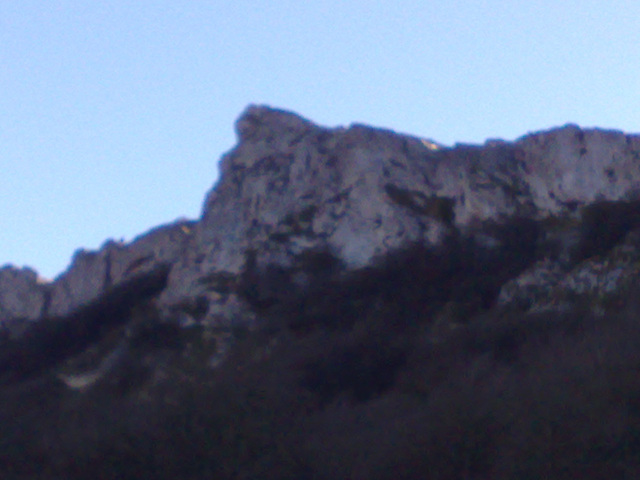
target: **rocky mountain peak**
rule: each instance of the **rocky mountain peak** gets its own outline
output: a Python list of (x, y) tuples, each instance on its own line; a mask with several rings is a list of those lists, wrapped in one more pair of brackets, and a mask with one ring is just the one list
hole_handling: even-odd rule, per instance
[(235, 123), (235, 130), (238, 137), (239, 143), (254, 141), (274, 141), (277, 137), (282, 139), (288, 135), (295, 136), (317, 128), (313, 123), (294, 113), (265, 106), (257, 105), (249, 105)]
[(514, 221), (533, 224), (526, 240), (536, 257), (573, 258), (584, 240), (584, 211), (592, 205), (604, 202), (636, 202), (640, 193), (640, 137), (620, 132), (580, 128), (573, 125), (527, 135), (515, 141), (489, 140), (483, 145), (457, 145), (446, 148), (430, 140), (357, 124), (344, 128), (323, 128), (293, 113), (264, 106), (250, 105), (236, 122), (238, 145), (220, 159), (220, 178), (206, 197), (201, 218), (195, 221), (180, 220), (145, 233), (127, 244), (110, 241), (96, 252), (78, 251), (69, 269), (49, 285), (40, 285), (30, 272), (0, 271), (0, 311), (3, 322), (64, 316), (144, 277), (166, 272), (166, 285), (154, 298), (164, 315), (185, 321), (224, 324), (260, 322), (256, 306), (276, 303), (285, 292), (303, 291), (317, 279), (370, 267), (390, 253), (418, 244), (432, 251), (459, 245), (497, 255), (508, 243), (503, 230)]
[(143, 471), (165, 478), (425, 478), (561, 478), (571, 472), (575, 478), (624, 478), (638, 472), (638, 374), (640, 247), (640, 136), (570, 125), (508, 141), (492, 139), (481, 145), (442, 146), (435, 141), (356, 124), (343, 128), (324, 128), (292, 113), (263, 106), (250, 106), (237, 121), (238, 144), (220, 160), (220, 177), (206, 197), (201, 218), (161, 225), (127, 243), (108, 240), (96, 251), (77, 250), (68, 269), (52, 282), (42, 282), (31, 268), (0, 268), (0, 405), (0, 478), (138, 478)]

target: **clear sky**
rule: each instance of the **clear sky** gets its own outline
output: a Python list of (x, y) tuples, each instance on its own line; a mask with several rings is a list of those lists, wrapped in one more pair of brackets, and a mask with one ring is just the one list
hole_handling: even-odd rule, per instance
[(156, 0), (0, 0), (0, 264), (29, 265), (51, 279), (66, 268), (76, 248), (96, 249), (108, 238), (129, 240), (152, 227), (182, 216), (198, 218), (205, 194), (217, 180), (217, 161), (235, 142), (233, 123), (248, 103), (259, 103), (292, 110), (324, 126), (366, 123), (434, 139), (441, 143), (481, 143), (487, 138), (514, 139), (526, 133), (569, 123), (640, 132), (640, 3), (636, 0), (450, 0), (446, 1), (404, 0), (240, 0), (180, 1)]

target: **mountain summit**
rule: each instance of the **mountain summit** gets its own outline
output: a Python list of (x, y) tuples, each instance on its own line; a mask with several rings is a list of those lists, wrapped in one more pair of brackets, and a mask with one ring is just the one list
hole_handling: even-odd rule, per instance
[[(1, 478), (139, 478), (142, 471), (158, 478), (561, 478), (632, 478), (640, 471), (637, 343), (640, 339), (637, 298), (640, 270), (640, 136), (571, 125), (526, 135), (514, 141), (490, 140), (483, 145), (443, 146), (432, 140), (357, 124), (344, 128), (323, 128), (293, 113), (264, 106), (249, 106), (236, 122), (238, 145), (220, 159), (220, 179), (206, 196), (201, 217), (160, 226), (127, 243), (109, 240), (97, 251), (77, 250), (67, 271), (45, 284), (32, 269), (0, 268), (0, 424), (7, 433), (0, 440)], [(50, 477), (32, 466), (46, 464)]]
[[(206, 197), (201, 218), (196, 221), (178, 221), (143, 234), (128, 244), (109, 241), (97, 252), (77, 251), (68, 270), (50, 284), (41, 284), (32, 270), (7, 267), (0, 270), (0, 315), (4, 324), (68, 315), (117, 289), (165, 271), (167, 283), (153, 295), (164, 315), (209, 324), (259, 322), (252, 304), (272, 304), (282, 292), (302, 291), (327, 269), (335, 276), (338, 263), (342, 272), (367, 268), (391, 252), (416, 244), (435, 250), (462, 240), (484, 251), (498, 251), (503, 242), (494, 231), (514, 221), (529, 221), (543, 231), (521, 241), (540, 251), (537, 260), (549, 257), (568, 259), (582, 249), (585, 211), (604, 202), (620, 202), (628, 206), (640, 197), (640, 136), (613, 131), (584, 130), (574, 125), (527, 135), (513, 142), (492, 140), (483, 145), (457, 145), (448, 149), (428, 140), (361, 125), (332, 129), (320, 127), (293, 113), (262, 106), (249, 106), (235, 124), (239, 144), (220, 161), (220, 179)], [(315, 273), (304, 266), (313, 256), (326, 260), (315, 266)], [(258, 282), (249, 292), (240, 285), (250, 276)]]

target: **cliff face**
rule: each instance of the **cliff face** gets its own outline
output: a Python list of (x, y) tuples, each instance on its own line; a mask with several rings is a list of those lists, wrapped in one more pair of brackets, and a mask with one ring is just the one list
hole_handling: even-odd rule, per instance
[(107, 242), (97, 251), (77, 251), (68, 270), (51, 283), (43, 283), (32, 269), (0, 268), (0, 401), (0, 478), (138, 478), (142, 470), (163, 478), (565, 478), (636, 478), (640, 468), (639, 350), (640, 210), (640, 137), (610, 131), (584, 130), (571, 125), (509, 141), (445, 148), (431, 141), (359, 125), (334, 129), (322, 128), (292, 113), (253, 106), (237, 120), (238, 145), (222, 158), (220, 179), (205, 199), (201, 219), (160, 226), (128, 243)]
[[(152, 296), (163, 317), (211, 325), (260, 324), (260, 308), (276, 304), (285, 293), (304, 292), (319, 278), (336, 277), (374, 265), (390, 253), (409, 246), (421, 245), (433, 252), (463, 245), (469, 259), (479, 255), (499, 261), (503, 248), (512, 248), (500, 227), (529, 222), (517, 242), (528, 245), (530, 254), (512, 273), (496, 302), (505, 305), (515, 301), (532, 306), (560, 285), (575, 285), (567, 279), (579, 269), (591, 279), (589, 292), (596, 291), (607, 268), (581, 263), (594, 253), (606, 253), (636, 226), (636, 203), (640, 198), (640, 136), (600, 130), (584, 130), (572, 125), (523, 137), (513, 142), (490, 141), (483, 145), (458, 145), (447, 149), (427, 140), (360, 125), (331, 129), (320, 127), (292, 113), (261, 106), (249, 106), (236, 123), (239, 144), (220, 161), (220, 179), (206, 197), (201, 218), (196, 222), (180, 221), (156, 229), (126, 244), (109, 241), (97, 252), (77, 251), (70, 268), (50, 284), (41, 284), (32, 270), (6, 267), (0, 271), (0, 314), (5, 325), (47, 318), (61, 318), (143, 278), (166, 274), (166, 284)], [(616, 233), (595, 251), (599, 220), (617, 219)], [(615, 277), (624, 283), (636, 273), (629, 268)], [(634, 242), (627, 243), (628, 256), (636, 255)]]

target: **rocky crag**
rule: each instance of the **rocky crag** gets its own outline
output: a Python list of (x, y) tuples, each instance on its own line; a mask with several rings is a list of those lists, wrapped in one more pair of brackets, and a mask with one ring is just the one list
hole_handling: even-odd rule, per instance
[[(346, 128), (322, 128), (296, 114), (263, 106), (249, 106), (236, 123), (238, 145), (220, 160), (220, 179), (205, 199), (202, 217), (196, 221), (181, 220), (157, 228), (127, 243), (107, 241), (99, 251), (77, 251), (67, 271), (48, 284), (40, 281), (35, 271), (7, 266), (0, 270), (0, 321), (10, 336), (17, 337), (36, 322), (62, 322), (94, 307), (128, 298), (123, 311), (127, 311), (142, 297), (154, 303), (162, 318), (184, 325), (196, 324), (219, 327), (260, 325), (268, 311), (295, 294), (311, 293), (316, 286), (377, 265), (393, 252), (420, 245), (432, 258), (433, 282), (442, 282), (443, 257), (474, 265), (465, 276), (495, 275), (499, 284), (493, 284), (483, 305), (518, 306), (532, 311), (563, 307), (587, 295), (599, 306), (637, 279), (640, 256), (632, 232), (640, 223), (640, 136), (595, 129), (585, 130), (573, 125), (527, 135), (513, 142), (491, 140), (482, 145), (440, 146), (433, 141), (357, 124)], [(444, 305), (452, 298), (438, 298)]]
[(154, 478), (493, 478), (637, 478), (640, 471), (640, 331), (637, 320), (640, 309), (640, 136), (571, 125), (527, 135), (514, 141), (489, 140), (483, 145), (442, 146), (431, 140), (360, 125), (333, 129), (321, 127), (290, 112), (251, 105), (237, 121), (238, 145), (221, 159), (219, 180), (206, 197), (201, 218), (162, 225), (128, 243), (108, 241), (98, 251), (77, 251), (68, 270), (51, 282), (42, 281), (33, 269), (0, 268), (0, 478), (24, 479), (139, 478), (141, 473)]

